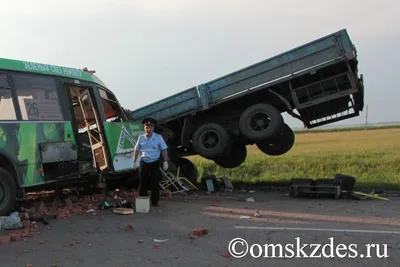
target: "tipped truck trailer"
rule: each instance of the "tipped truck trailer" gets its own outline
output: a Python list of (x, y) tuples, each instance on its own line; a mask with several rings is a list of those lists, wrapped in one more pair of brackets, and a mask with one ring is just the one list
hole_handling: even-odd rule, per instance
[(136, 170), (132, 169), (133, 151), (138, 135), (144, 133), (142, 124), (134, 122), (126, 115), (115, 96), (98, 77), (89, 71), (38, 63), (0, 58), (0, 216), (9, 214), (15, 206), (16, 198), (24, 198), (26, 192), (47, 189), (58, 189), (78, 183), (89, 186), (98, 183), (103, 183), (118, 178), (127, 179), (136, 177)]
[(291, 149), (295, 141), (293, 130), (283, 121), (282, 113), (287, 113), (303, 122), (304, 126), (308, 129), (358, 116), (364, 105), (364, 97), (363, 76), (358, 74), (357, 51), (346, 30), (343, 29), (278, 55), (206, 83), (194, 87), (130, 112), (130, 116), (135, 122), (149, 116), (155, 118), (160, 126), (156, 131), (163, 135), (168, 144), (173, 163), (184, 168), (193, 168), (192, 164), (183, 157), (196, 154), (211, 160), (224, 168), (235, 168), (243, 163), (247, 155), (246, 145), (254, 144), (267, 155), (274, 156), (282, 155)]

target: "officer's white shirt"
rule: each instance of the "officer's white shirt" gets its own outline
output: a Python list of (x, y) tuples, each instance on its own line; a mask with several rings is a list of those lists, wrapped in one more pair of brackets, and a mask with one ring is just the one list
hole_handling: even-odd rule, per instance
[(147, 163), (149, 163), (154, 162), (159, 160), (161, 152), (162, 151), (168, 148), (168, 147), (165, 142), (161, 135), (158, 134), (153, 132), (152, 136), (149, 138), (146, 137), (146, 133), (139, 136), (136, 144), (134, 149), (139, 151), (141, 155), (141, 160), (142, 160)]

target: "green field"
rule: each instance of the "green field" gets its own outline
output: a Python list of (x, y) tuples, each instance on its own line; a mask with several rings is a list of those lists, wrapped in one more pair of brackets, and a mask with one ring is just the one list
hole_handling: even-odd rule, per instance
[(400, 189), (400, 127), (386, 127), (385, 128), (365, 130), (352, 130), (348, 129), (318, 132), (296, 133), (296, 142), (292, 150), (282, 156), (272, 157), (264, 154), (255, 146), (247, 146), (248, 155), (246, 160), (241, 166), (234, 169), (224, 169), (209, 160), (196, 156), (188, 157), (195, 163), (199, 170), (199, 175), (215, 174), (219, 177), (226, 176), (233, 182), (249, 182), (253, 183), (264, 182), (286, 182), (293, 178), (332, 178), (336, 173), (340, 173), (354, 176), (357, 180), (356, 188), (395, 189)]

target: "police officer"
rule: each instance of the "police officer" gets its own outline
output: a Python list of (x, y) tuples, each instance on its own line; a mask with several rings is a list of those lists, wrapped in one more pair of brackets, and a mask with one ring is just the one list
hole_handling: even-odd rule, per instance
[(150, 186), (151, 194), (151, 202), (152, 206), (158, 206), (158, 202), (160, 197), (159, 187), (159, 183), (162, 179), (160, 169), (160, 155), (162, 152), (163, 160), (163, 170), (165, 171), (168, 169), (167, 146), (162, 136), (154, 132), (156, 124), (156, 120), (149, 118), (145, 118), (142, 122), (144, 126), (145, 133), (139, 136), (134, 149), (133, 164), (133, 168), (136, 168), (136, 163), (139, 153), (141, 153), (140, 168), (140, 179), (139, 196), (147, 196), (148, 188)]

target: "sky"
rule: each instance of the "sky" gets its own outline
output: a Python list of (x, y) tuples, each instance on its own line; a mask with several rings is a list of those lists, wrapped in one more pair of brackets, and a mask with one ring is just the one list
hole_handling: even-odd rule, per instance
[[(34, 0), (0, 0), (0, 23), (2, 30), (0, 41), (0, 57), (78, 68), (95, 69), (98, 76), (115, 93), (123, 107), (133, 110), (192, 87), (209, 81), (336, 31), (346, 28), (357, 49), (359, 60), (359, 72), (364, 75), (365, 103), (368, 107), (368, 123), (400, 121), (400, 113), (397, 109), (400, 96), (397, 79), (400, 59), (400, 31), (396, 25), (400, 25), (400, 1), (394, 0), (373, 1), (369, 0), (337, 0), (333, 1), (293, 0), (268, 1), (264, 0), (118, 0)], [(365, 123), (365, 111), (361, 116), (334, 124), (340, 125)], [(291, 127), (303, 127), (298, 120), (285, 115), (285, 120)]]

